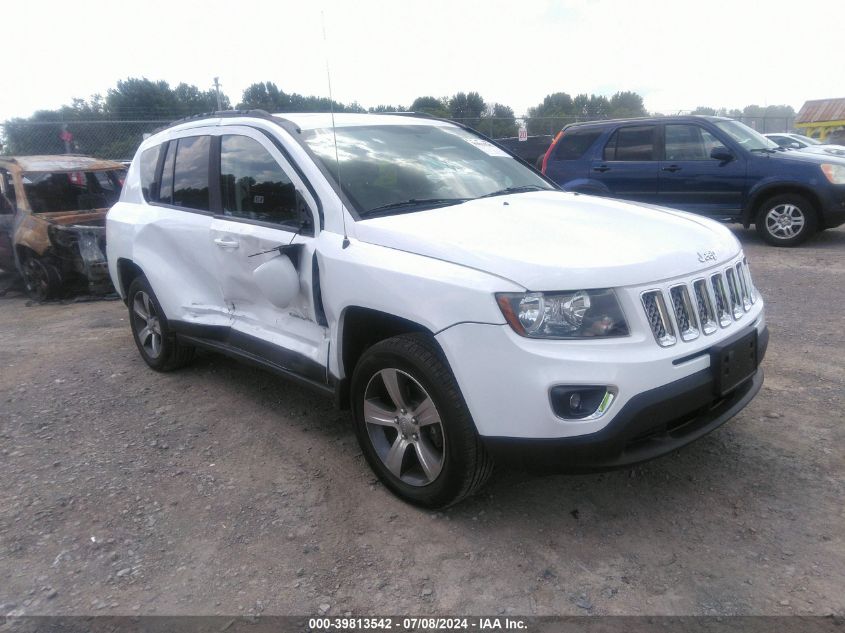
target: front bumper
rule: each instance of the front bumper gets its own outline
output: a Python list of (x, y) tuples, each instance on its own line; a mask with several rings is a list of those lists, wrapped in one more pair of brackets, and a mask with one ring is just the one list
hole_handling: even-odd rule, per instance
[(754, 376), (723, 398), (714, 397), (712, 374), (706, 370), (665, 386), (638, 395), (630, 400), (609, 425), (600, 431), (589, 435), (558, 439), (534, 439), (499, 437), (484, 437), (482, 442), (498, 463), (514, 463), (538, 468), (572, 472), (601, 470), (628, 466), (650, 460), (678, 449), (713, 431), (733, 417), (751, 401), (761, 388), (764, 378), (762, 369), (758, 369)]
[(835, 228), (845, 223), (845, 186), (841, 185), (831, 185), (831, 186), (820, 190), (818, 193), (822, 203), (823, 228)]

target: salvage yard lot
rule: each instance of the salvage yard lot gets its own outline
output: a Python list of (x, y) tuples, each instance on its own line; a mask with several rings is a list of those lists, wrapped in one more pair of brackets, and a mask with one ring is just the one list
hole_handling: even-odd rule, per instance
[(168, 375), (147, 370), (133, 344), (120, 301), (34, 305), (12, 290), (0, 303), (0, 614), (202, 614), (315, 613), (344, 614), (824, 614), (845, 612), (845, 396), (845, 229), (828, 230), (798, 250), (765, 247), (753, 232), (734, 227), (747, 252), (756, 284), (766, 300), (771, 342), (765, 363), (766, 383), (756, 400), (725, 427), (680, 452), (632, 469), (592, 475), (541, 477), (513, 470), (498, 471), (482, 493), (445, 512), (426, 512), (404, 504), (380, 486), (361, 457), (346, 412), (335, 411), (330, 402), (274, 376), (210, 354), (201, 354), (193, 367)]

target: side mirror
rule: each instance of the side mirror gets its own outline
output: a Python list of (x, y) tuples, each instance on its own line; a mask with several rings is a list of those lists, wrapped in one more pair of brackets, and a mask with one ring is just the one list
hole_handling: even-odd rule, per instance
[(299, 276), (291, 260), (287, 254), (280, 254), (257, 267), (253, 272), (254, 280), (264, 296), (274, 306), (283, 309), (289, 306), (298, 295), (300, 290), (300, 281)]
[(734, 156), (732, 152), (723, 146), (717, 146), (713, 147), (710, 153), (710, 158), (717, 160), (721, 162), (728, 162), (734, 160)]

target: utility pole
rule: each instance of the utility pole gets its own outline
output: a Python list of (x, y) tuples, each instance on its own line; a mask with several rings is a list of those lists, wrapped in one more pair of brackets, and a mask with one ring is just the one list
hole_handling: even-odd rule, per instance
[(214, 77), (214, 87), (216, 92), (217, 110), (222, 111), (223, 109), (221, 99), (219, 77)]

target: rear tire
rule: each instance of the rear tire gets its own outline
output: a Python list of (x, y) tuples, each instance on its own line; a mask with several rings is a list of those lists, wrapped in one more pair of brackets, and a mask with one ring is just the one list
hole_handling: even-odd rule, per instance
[(773, 246), (791, 247), (801, 244), (818, 231), (818, 214), (816, 209), (810, 201), (802, 195), (790, 193), (772, 196), (764, 201), (760, 206), (755, 219), (755, 228), (764, 241)]
[(144, 361), (155, 371), (172, 371), (188, 364), (194, 359), (195, 351), (193, 347), (180, 342), (169, 329), (165, 315), (146, 277), (140, 275), (134, 279), (129, 288), (127, 298), (130, 325), (135, 343)]
[(442, 352), (430, 336), (422, 334), (405, 334), (381, 341), (368, 349), (362, 356), (353, 373), (351, 388), (352, 410), (356, 434), (363, 453), (370, 466), (387, 488), (402, 499), (419, 506), (437, 508), (454, 504), (482, 487), (492, 472), (493, 462), (482, 444), (456, 381)]

